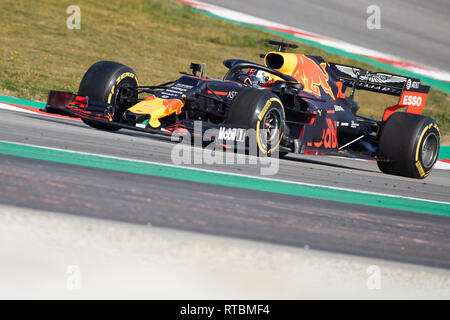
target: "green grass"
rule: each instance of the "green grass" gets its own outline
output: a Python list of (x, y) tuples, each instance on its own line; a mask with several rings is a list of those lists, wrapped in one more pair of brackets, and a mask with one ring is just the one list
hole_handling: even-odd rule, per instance
[[(66, 28), (67, 8), (74, 1), (44, 0), (40, 1), (2, 0), (0, 4), (0, 18), (2, 22), (0, 33), (0, 93), (28, 99), (44, 101), (49, 89), (77, 91), (79, 82), (87, 68), (97, 60), (115, 60), (131, 67), (137, 72), (141, 84), (154, 84), (177, 78), (179, 71), (187, 71), (190, 61), (207, 63), (208, 76), (221, 78), (227, 70), (221, 63), (226, 58), (239, 58), (261, 62), (259, 54), (274, 48), (267, 44), (267, 40), (276, 37), (269, 33), (211, 18), (173, 0), (120, 0), (116, 1), (80, 0), (76, 3), (81, 9), (81, 30), (70, 30)], [(434, 118), (439, 122), (443, 134), (450, 134), (450, 96), (432, 88), (423, 113)], [(361, 91), (356, 96), (361, 105), (361, 113), (379, 118), (385, 107), (396, 103), (397, 98)], [(330, 54), (320, 49), (296, 42), (299, 47), (296, 52), (323, 56), (325, 60), (373, 69), (372, 67), (344, 57)]]

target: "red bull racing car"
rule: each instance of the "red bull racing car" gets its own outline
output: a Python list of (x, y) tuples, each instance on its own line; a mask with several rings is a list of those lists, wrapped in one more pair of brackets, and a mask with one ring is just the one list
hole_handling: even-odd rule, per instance
[[(213, 79), (206, 76), (204, 64), (191, 63), (192, 73), (183, 73), (177, 80), (154, 86), (141, 86), (134, 71), (125, 65), (108, 61), (101, 61), (94, 64), (87, 70), (80, 84), (78, 93), (50, 91), (46, 107), (47, 112), (64, 114), (81, 118), (89, 126), (103, 130), (115, 131), (123, 128), (164, 135), (200, 135), (222, 147), (235, 148), (240, 143), (248, 150), (254, 141), (258, 155), (274, 156), (295, 153), (322, 155), (336, 155), (374, 159), (383, 173), (424, 179), (430, 172), (438, 157), (440, 142), (439, 128), (435, 120), (421, 115), (430, 87), (422, 84), (419, 79), (384, 73), (376, 73), (360, 68), (327, 62), (320, 57), (286, 52), (286, 48), (297, 48), (290, 43), (270, 40), (278, 49), (263, 55), (264, 64), (237, 59), (224, 60), (224, 64), (229, 70), (222, 79)], [(359, 104), (354, 100), (355, 90), (366, 90), (400, 97), (396, 105), (387, 107), (382, 118), (378, 120), (358, 115)]]

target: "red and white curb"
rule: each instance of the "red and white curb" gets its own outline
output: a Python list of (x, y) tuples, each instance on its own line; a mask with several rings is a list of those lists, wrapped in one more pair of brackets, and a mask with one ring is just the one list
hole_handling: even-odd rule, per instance
[[(50, 117), (62, 118), (75, 121), (81, 121), (77, 118), (70, 117), (54, 114), (47, 113), (38, 108), (22, 106), (8, 103), (0, 103), (0, 109), (20, 112), (32, 114), (38, 114)], [(450, 170), (450, 160), (447, 159), (443, 160), (438, 160), (434, 168), (437, 169)], [(364, 161), (368, 160), (356, 159), (351, 160)], [(348, 160), (350, 158), (344, 158)]]
[(39, 108), (23, 106), (14, 104), (0, 102), (0, 109), (15, 111), (26, 113), (34, 114), (38, 114), (50, 117), (54, 117), (67, 119), (77, 121), (81, 121), (81, 119), (72, 117), (64, 116), (56, 114), (48, 113)]
[(434, 168), (434, 169), (449, 170), (450, 170), (450, 160), (446, 159), (444, 160), (438, 160), (435, 165)]
[(194, 0), (178, 0), (191, 7), (206, 11), (216, 16), (238, 22), (262, 27), (276, 31), (288, 33), (298, 38), (313, 41), (321, 45), (339, 49), (349, 53), (356, 54), (403, 69), (441, 81), (450, 82), (450, 73), (441, 71), (434, 68), (416, 63), (411, 61), (407, 61), (398, 57), (362, 47), (338, 40), (323, 36), (301, 29), (288, 26), (247, 14)]
[(37, 113), (28, 109), (28, 108), (16, 106), (11, 104), (4, 103), (0, 103), (0, 109), (15, 111), (23, 112), (28, 113)]

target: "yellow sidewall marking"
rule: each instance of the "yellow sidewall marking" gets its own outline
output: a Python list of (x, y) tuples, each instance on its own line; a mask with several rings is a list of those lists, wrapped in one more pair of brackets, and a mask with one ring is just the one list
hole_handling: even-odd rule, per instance
[(424, 129), (421, 134), (419, 139), (418, 142), (416, 149), (415, 161), (418, 161), (419, 159), (419, 151), (420, 147), (423, 137), (426, 132), (433, 124), (431, 124), (424, 128)]
[(416, 166), (418, 170), (421, 177), (424, 177), (426, 174), (421, 163), (419, 162), (421, 161), (416, 161)]
[(283, 120), (285, 117), (285, 113), (284, 108), (281, 102), (278, 98), (272, 97), (274, 98), (269, 99), (258, 117), (258, 119), (256, 129), (256, 136), (257, 142), (259, 149), (260, 150), (265, 154), (269, 154), (275, 150), (281, 142), (284, 132), (281, 132), (279, 139), (276, 145), (271, 149), (267, 151), (263, 146), (260, 140), (260, 123), (261, 121), (264, 117), (271, 105), (273, 101), (275, 101), (279, 103), (282, 109), (283, 115)]
[(117, 78), (115, 85), (113, 85), (113, 86), (110, 93), (109, 94), (107, 102), (109, 104), (111, 104), (111, 100), (115, 90), (116, 85), (118, 85), (124, 78), (129, 77), (136, 80), (137, 85), (139, 85), (138, 82), (137, 78), (135, 74), (130, 72), (125, 72), (127, 73), (124, 73)]
[(113, 86), (110, 93), (108, 97), (108, 99), (107, 103), (110, 104), (111, 104), (111, 100), (115, 90), (115, 85), (113, 85)]
[(435, 124), (433, 125), (436, 130), (437, 130), (440, 138), (441, 135), (440, 130), (437, 124)]
[(418, 170), (421, 177), (424, 177), (428, 175), (431, 171), (427, 173), (426, 174), (421, 163), (419, 160), (419, 152), (423, 137), (425, 135), (426, 131), (430, 129), (433, 125), (432, 123), (430, 124), (424, 128), (419, 138), (418, 143), (416, 149), (415, 160), (415, 164)]

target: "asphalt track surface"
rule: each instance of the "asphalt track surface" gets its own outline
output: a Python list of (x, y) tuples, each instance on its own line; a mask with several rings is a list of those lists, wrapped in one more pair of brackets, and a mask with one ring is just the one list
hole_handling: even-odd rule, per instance
[[(197, 183), (91, 168), (4, 155), (0, 155), (0, 203), (9, 205), (152, 225), (303, 247), (445, 268), (450, 268), (450, 219), (446, 217), (343, 203)], [(164, 138), (125, 130), (118, 133), (104, 132), (92, 129), (78, 121), (52, 118), (40, 115), (0, 110), (0, 140), (91, 153), (171, 164), (171, 150), (175, 144)], [(280, 162), (280, 170), (274, 178), (430, 199), (448, 202), (450, 191), (450, 171), (436, 170), (424, 181), (384, 175), (379, 172), (375, 163), (326, 157), (295, 156)], [(236, 165), (196, 165), (201, 168), (259, 176), (258, 165)]]
[[(318, 1), (304, 0), (283, 0), (279, 1), (267, 0), (201, 0), (203, 2), (246, 13), (254, 16), (322, 35), (384, 53), (395, 55), (399, 57), (450, 72), (450, 2), (446, 0), (432, 0), (428, 1), (418, 0), (360, 0), (356, 1), (346, 0), (322, 0)], [(371, 30), (366, 27), (366, 22), (369, 15), (366, 11), (370, 5), (379, 5), (381, 12), (381, 29), (375, 29)]]

